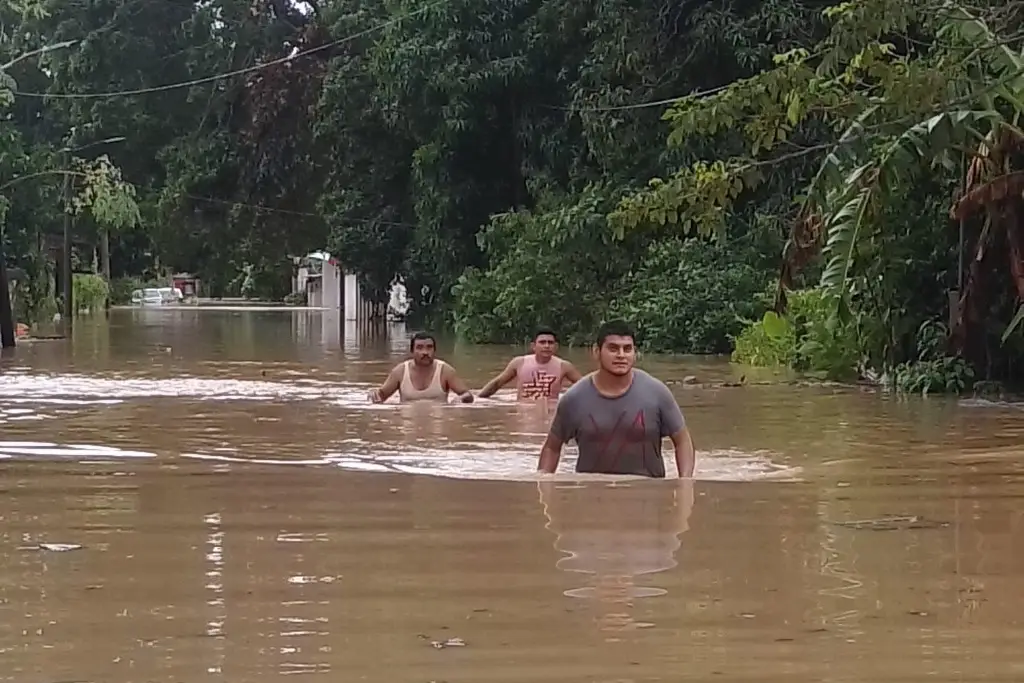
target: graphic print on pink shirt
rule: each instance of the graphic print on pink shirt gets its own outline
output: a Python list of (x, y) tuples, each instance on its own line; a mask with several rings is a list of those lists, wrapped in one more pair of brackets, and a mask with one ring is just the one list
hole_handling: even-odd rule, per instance
[(557, 399), (561, 390), (562, 374), (562, 361), (557, 357), (553, 357), (546, 363), (538, 363), (534, 354), (526, 355), (517, 373), (518, 395), (519, 399)]

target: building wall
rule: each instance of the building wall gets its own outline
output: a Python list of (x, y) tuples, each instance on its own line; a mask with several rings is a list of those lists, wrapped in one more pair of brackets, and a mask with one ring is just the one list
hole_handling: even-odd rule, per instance
[(322, 307), (331, 310), (336, 310), (340, 308), (342, 304), (341, 294), (342, 280), (342, 273), (340, 267), (324, 261), (322, 275), (323, 287), (323, 300)]
[(317, 279), (307, 281), (307, 305), (316, 308), (320, 308), (324, 306), (323, 297), (323, 293), (322, 282), (319, 278)]
[(350, 273), (344, 275), (344, 292), (345, 298), (344, 302), (345, 316), (345, 320), (358, 320), (358, 312), (362, 298), (357, 276)]
[(293, 276), (292, 287), (292, 292), (300, 292), (305, 291), (309, 273), (309, 269), (303, 265), (297, 268), (295, 276)]
[(339, 265), (326, 261), (322, 263), (322, 278), (311, 278), (307, 267), (299, 267), (293, 279), (294, 291), (301, 291), (304, 287), (307, 292), (307, 306), (314, 308), (320, 308), (329, 311), (344, 311), (344, 321), (367, 321), (376, 317), (384, 320), (390, 307), (403, 314), (408, 307), (404, 287), (399, 284), (393, 288), (390, 305), (376, 307), (364, 300), (357, 276), (351, 273), (345, 273)]

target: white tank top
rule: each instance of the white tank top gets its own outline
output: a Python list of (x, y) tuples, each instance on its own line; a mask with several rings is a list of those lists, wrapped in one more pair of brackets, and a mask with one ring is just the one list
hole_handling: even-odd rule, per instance
[(414, 362), (410, 360), (404, 363), (403, 375), (400, 383), (399, 392), (402, 401), (431, 400), (448, 401), (448, 393), (442, 385), (441, 376), (445, 363), (439, 360), (435, 360), (435, 370), (430, 382), (425, 389), (419, 390), (414, 386), (410, 376), (410, 365)]

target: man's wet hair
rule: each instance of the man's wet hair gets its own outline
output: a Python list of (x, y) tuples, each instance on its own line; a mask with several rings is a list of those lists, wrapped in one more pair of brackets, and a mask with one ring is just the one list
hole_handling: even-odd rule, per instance
[(608, 336), (617, 336), (628, 337), (635, 340), (635, 332), (633, 327), (623, 320), (612, 320), (602, 324), (598, 330), (596, 338), (596, 347), (602, 348)]
[(437, 343), (435, 338), (433, 335), (426, 332), (416, 332), (412, 337), (410, 341), (410, 352), (414, 351), (415, 347), (417, 341), (428, 340), (432, 342), (436, 349)]
[(557, 343), (558, 337), (556, 333), (553, 329), (546, 327), (541, 327), (536, 329), (533, 339), (534, 342), (541, 336), (551, 335)]

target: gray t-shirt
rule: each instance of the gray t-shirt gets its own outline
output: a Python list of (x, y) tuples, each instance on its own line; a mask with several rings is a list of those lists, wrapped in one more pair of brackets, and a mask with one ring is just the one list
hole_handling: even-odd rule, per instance
[(550, 431), (564, 442), (576, 440), (579, 452), (576, 472), (636, 475), (664, 478), (666, 474), (662, 451), (662, 439), (684, 428), (685, 421), (677, 402), (666, 385), (642, 370), (634, 369), (633, 383), (624, 395), (609, 399), (597, 391), (591, 376), (585, 377), (569, 389), (559, 401)]

